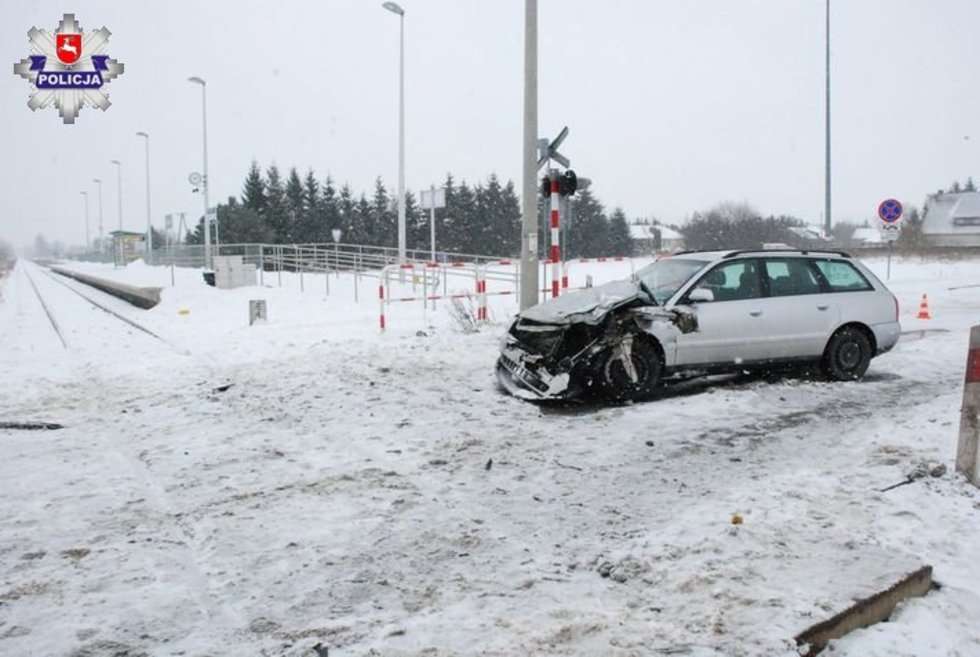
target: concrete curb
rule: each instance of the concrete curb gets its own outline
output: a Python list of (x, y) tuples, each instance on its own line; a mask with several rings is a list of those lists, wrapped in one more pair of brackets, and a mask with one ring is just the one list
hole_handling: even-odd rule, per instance
[(128, 302), (133, 305), (145, 309), (151, 309), (160, 302), (160, 296), (162, 288), (154, 287), (141, 288), (77, 272), (57, 266), (49, 266), (50, 270), (63, 276), (73, 279)]

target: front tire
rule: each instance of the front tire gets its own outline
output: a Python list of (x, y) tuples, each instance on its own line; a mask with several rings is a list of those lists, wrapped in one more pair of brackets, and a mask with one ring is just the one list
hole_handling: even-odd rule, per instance
[(617, 344), (601, 352), (596, 360), (594, 379), (603, 397), (613, 401), (634, 401), (651, 395), (660, 385), (663, 369), (663, 363), (658, 351), (650, 342), (628, 334)]
[(863, 331), (854, 327), (846, 327), (839, 330), (833, 335), (828, 343), (821, 363), (824, 374), (832, 380), (841, 381), (852, 381), (857, 380), (864, 376), (869, 366), (872, 355), (871, 341)]

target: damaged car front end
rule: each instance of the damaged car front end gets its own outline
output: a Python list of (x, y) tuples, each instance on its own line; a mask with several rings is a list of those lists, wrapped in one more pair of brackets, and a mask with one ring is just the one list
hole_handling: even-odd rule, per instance
[(579, 399), (593, 394), (612, 399), (634, 399), (650, 394), (659, 383), (664, 369), (663, 341), (679, 331), (692, 330), (693, 316), (680, 310), (669, 310), (657, 305), (656, 294), (639, 279), (614, 282), (598, 287), (571, 293), (552, 301), (529, 308), (518, 316), (503, 339), (497, 366), (498, 381), (510, 393), (521, 398), (539, 400), (562, 400)]

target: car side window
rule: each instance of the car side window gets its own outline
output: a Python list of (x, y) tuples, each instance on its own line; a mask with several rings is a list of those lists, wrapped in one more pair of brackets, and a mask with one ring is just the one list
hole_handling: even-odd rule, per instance
[(761, 283), (758, 261), (754, 260), (740, 260), (717, 266), (708, 272), (697, 284), (693, 289), (702, 289), (709, 290), (712, 294), (715, 302), (758, 298), (762, 296)]
[(814, 263), (826, 280), (831, 291), (836, 292), (861, 291), (872, 291), (873, 288), (863, 275), (849, 262), (841, 260), (816, 260)]
[(807, 259), (802, 258), (765, 259), (766, 280), (769, 288), (769, 295), (773, 297), (818, 294), (823, 291), (815, 271), (810, 267)]

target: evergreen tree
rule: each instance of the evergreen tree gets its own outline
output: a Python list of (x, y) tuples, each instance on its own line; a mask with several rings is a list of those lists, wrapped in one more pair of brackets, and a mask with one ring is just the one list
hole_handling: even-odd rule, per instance
[(462, 181), (455, 191), (451, 224), (447, 226), (447, 237), (451, 246), (450, 250), (465, 253), (473, 253), (475, 246), (474, 236), (477, 232), (476, 224), (477, 220), (477, 201), (475, 191), (467, 185), (466, 181)]
[(496, 219), (494, 233), (497, 240), (497, 247), (488, 252), (508, 257), (518, 257), (521, 249), (521, 241), (522, 219), (519, 200), (513, 181), (508, 181), (502, 192), (498, 218)]
[(577, 194), (574, 200), (574, 217), (571, 229), (565, 236), (568, 241), (566, 251), (566, 258), (585, 257), (597, 257), (610, 255), (610, 226), (602, 205), (592, 194), (589, 190), (583, 190)]
[(609, 237), (608, 241), (609, 255), (616, 256), (631, 256), (633, 253), (633, 243), (628, 223), (625, 214), (621, 208), (616, 208), (609, 219)]
[(288, 239), (288, 215), (283, 181), (277, 167), (274, 164), (267, 169), (266, 178), (266, 211), (264, 219), (267, 226), (271, 230), (272, 240), (276, 243), (285, 243)]
[(388, 247), (396, 247), (398, 243), (397, 224), (397, 213), (393, 208), (393, 204), (379, 175), (375, 182), (375, 188), (366, 229), (370, 239), (369, 244)]
[(342, 242), (353, 244), (365, 244), (365, 238), (362, 227), (360, 224), (357, 209), (357, 204), (353, 197), (353, 193), (348, 183), (342, 187), (337, 204), (339, 222), (339, 226), (342, 232), (341, 239)]
[(363, 192), (357, 202), (353, 213), (355, 229), (358, 236), (358, 244), (378, 245), (375, 240), (374, 231), (374, 212), (372, 206)]
[(266, 187), (257, 163), (253, 159), (243, 187), (242, 198), (242, 204), (260, 214), (264, 212), (266, 208)]
[(288, 176), (285, 188), (285, 203), (288, 219), (286, 235), (287, 242), (298, 243), (303, 242), (302, 228), (303, 218), (305, 211), (305, 197), (302, 182), (295, 167), (292, 167)]
[(437, 250), (441, 252), (454, 251), (450, 227), (455, 210), (456, 202), (456, 188), (453, 176), (448, 172), (443, 186), (445, 193), (446, 207), (436, 210), (436, 240)]
[[(406, 191), (405, 201), (406, 223), (406, 249), (423, 252), (415, 256), (424, 259), (428, 256), (422, 255), (429, 251), (428, 226), (428, 210), (423, 211), (414, 194), (410, 191)], [(394, 218), (397, 224), (397, 211)], [(396, 244), (397, 242), (397, 225), (396, 227)]]
[(295, 226), (294, 241), (301, 243), (311, 243), (327, 241), (323, 225), (324, 221), (319, 182), (316, 179), (312, 170), (308, 170), (302, 184), (302, 207)]
[(964, 191), (969, 192), (976, 192), (977, 189), (974, 181), (972, 177), (968, 177), (967, 181), (964, 187)]
[(202, 215), (193, 230), (194, 231), (188, 230), (184, 243), (190, 245), (204, 245), (204, 218)]
[(924, 247), (929, 243), (923, 232), (923, 228), (924, 218), (915, 206), (911, 206), (908, 210), (906, 216), (903, 220), (898, 238), (896, 242), (897, 247), (901, 250), (907, 252), (915, 251)]
[(270, 241), (270, 231), (267, 227), (262, 217), (256, 210), (239, 203), (233, 198), (229, 198), (229, 203), (218, 206), (218, 221), (223, 241), (227, 243), (265, 243)]
[[(328, 242), (333, 240), (331, 232), (335, 229), (341, 229), (342, 233), (344, 230), (342, 224), (339, 201), (332, 179), (328, 176), (321, 188), (320, 205), (322, 217), (322, 237), (318, 241)], [(340, 239), (344, 239), (343, 233)]]
[(954, 193), (959, 193), (963, 191), (959, 182), (960, 181), (954, 181), (954, 182), (951, 188), (951, 192)]

